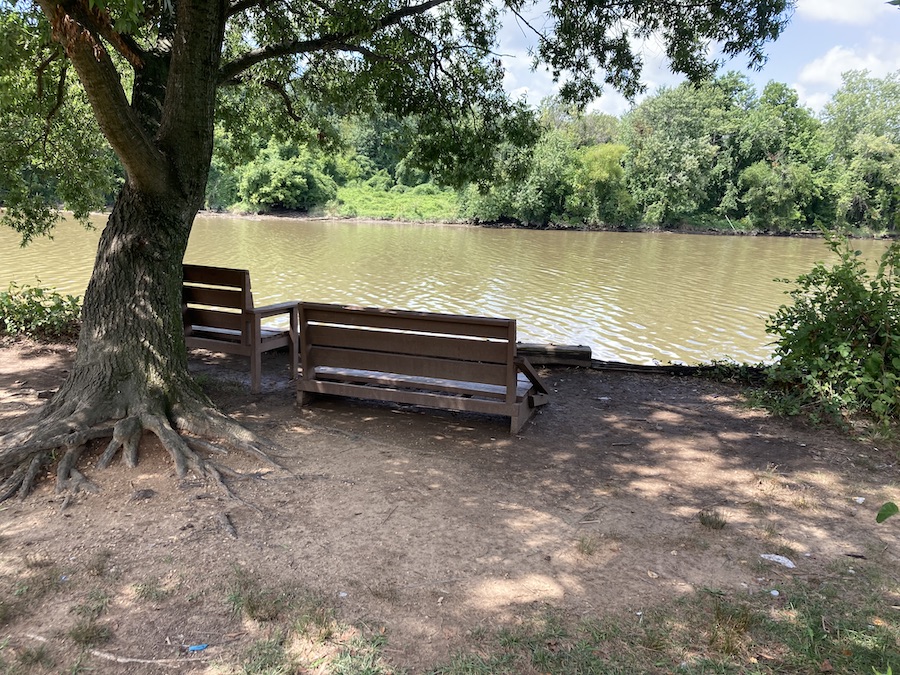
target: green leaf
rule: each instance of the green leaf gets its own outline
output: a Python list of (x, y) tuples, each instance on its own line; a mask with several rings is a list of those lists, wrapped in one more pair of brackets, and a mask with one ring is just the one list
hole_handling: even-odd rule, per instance
[(900, 513), (900, 508), (893, 502), (886, 502), (881, 508), (876, 516), (876, 522), (881, 523), (891, 517)]

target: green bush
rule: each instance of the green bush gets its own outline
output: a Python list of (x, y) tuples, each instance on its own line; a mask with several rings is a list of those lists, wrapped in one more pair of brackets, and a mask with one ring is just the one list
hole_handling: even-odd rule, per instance
[(8, 290), (0, 292), (0, 333), (8, 335), (26, 335), (30, 337), (42, 339), (61, 338), (71, 338), (77, 335), (80, 323), (81, 302), (79, 296), (63, 295), (54, 290), (11, 283)]
[(812, 271), (799, 277), (793, 290), (789, 292), (794, 304), (782, 306), (767, 322), (767, 332), (777, 337), (775, 354), (778, 360), (770, 370), (771, 383), (782, 393), (783, 400), (792, 400), (794, 410), (825, 411), (834, 415), (845, 413), (864, 413), (883, 423), (895, 420), (900, 410), (900, 393), (897, 388), (900, 371), (900, 278), (900, 242), (891, 243), (882, 256), (873, 275), (845, 237), (828, 234), (827, 245), (840, 259), (831, 268), (819, 262)]
[(336, 197), (337, 185), (333, 178), (325, 173), (322, 160), (312, 155), (307, 149), (284, 145), (271, 141), (254, 160), (242, 168), (238, 189), (238, 194), (244, 204), (265, 210), (280, 209), (293, 209), (306, 211), (315, 206), (323, 205)]

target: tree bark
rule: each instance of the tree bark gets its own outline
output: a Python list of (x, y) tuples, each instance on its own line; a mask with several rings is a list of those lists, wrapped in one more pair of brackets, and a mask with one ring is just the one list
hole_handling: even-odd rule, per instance
[(71, 376), (49, 407), (61, 410), (86, 406), (96, 410), (106, 407), (107, 416), (116, 419), (147, 412), (168, 413), (188, 394), (195, 397), (200, 395), (188, 374), (181, 316), (181, 266), (193, 219), (192, 209), (184, 209), (172, 195), (147, 197), (126, 185), (119, 196), (101, 237), (91, 279), (85, 297), (75, 363)]
[(85, 481), (75, 466), (86, 442), (104, 436), (113, 437), (97, 464), (105, 467), (120, 450), (127, 465), (136, 465), (140, 440), (145, 431), (155, 434), (170, 454), (180, 477), (190, 469), (227, 489), (219, 467), (195, 452), (221, 449), (204, 438), (254, 454), (271, 462), (267, 443), (217, 411), (189, 375), (181, 312), (182, 262), (195, 215), (202, 204), (212, 153), (217, 75), (224, 36), (225, 0), (178, 0), (169, 54), (146, 52), (129, 104), (104, 46), (97, 40), (91, 12), (76, 3), (77, 12), (69, 13), (58, 0), (38, 0), (75, 66), (98, 120), (126, 170), (127, 178), (102, 234), (92, 275), (85, 297), (75, 363), (68, 379), (48, 405), (33, 419), (0, 438), (0, 501), (29, 492), (58, 447), (65, 450), (57, 468), (57, 490), (77, 490)]

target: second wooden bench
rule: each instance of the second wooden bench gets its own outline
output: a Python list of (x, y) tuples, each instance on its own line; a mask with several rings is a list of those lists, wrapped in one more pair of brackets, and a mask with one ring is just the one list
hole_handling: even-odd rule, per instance
[(516, 354), (516, 321), (512, 319), (466, 316), (301, 302), (299, 306), (300, 357), (303, 372), (298, 382), (298, 402), (302, 407), (312, 394), (328, 394), (506, 416), (510, 418), (510, 433), (518, 432), (537, 407), (547, 402), (549, 393), (528, 360)]

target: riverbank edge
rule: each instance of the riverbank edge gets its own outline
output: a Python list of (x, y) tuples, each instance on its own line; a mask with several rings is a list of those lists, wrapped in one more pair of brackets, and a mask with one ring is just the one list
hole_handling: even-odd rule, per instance
[[(446, 227), (466, 227), (490, 229), (516, 229), (534, 231), (605, 232), (625, 233), (687, 234), (692, 235), (804, 238), (824, 238), (822, 230), (777, 231), (767, 230), (742, 230), (732, 227), (693, 226), (689, 224), (667, 225), (636, 224), (632, 225), (610, 225), (594, 224), (577, 226), (552, 223), (540, 226), (530, 226), (512, 222), (485, 222), (462, 220), (389, 219), (374, 217), (358, 216), (346, 217), (330, 215), (289, 211), (247, 213), (231, 211), (201, 210), (197, 215), (206, 218), (238, 218), (252, 220), (274, 219), (301, 222), (382, 223), (388, 225), (428, 225)], [(851, 231), (846, 233), (852, 239), (895, 240), (900, 239), (900, 233)]]

